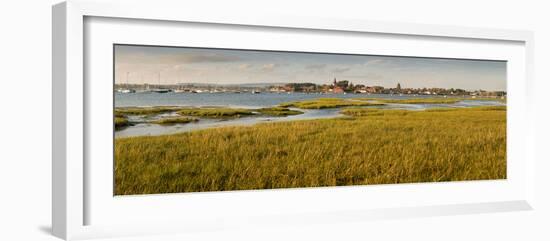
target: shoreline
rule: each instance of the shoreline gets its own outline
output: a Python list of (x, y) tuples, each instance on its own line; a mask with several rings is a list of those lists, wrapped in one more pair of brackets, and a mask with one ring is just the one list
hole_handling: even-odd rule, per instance
[[(114, 110), (126, 110), (134, 108), (142, 110), (155, 110), (155, 108), (163, 108), (152, 114), (147, 114), (142, 116), (136, 115), (127, 115), (127, 125), (120, 128), (115, 128), (115, 138), (123, 138), (139, 136), (148, 136), (167, 135), (228, 126), (248, 126), (262, 123), (283, 122), (306, 120), (336, 118), (346, 116), (339, 112), (348, 106), (338, 106), (344, 100), (344, 104), (356, 108), (402, 109), (419, 111), (436, 108), (470, 108), (480, 106), (506, 106), (501, 100), (485, 100), (459, 99), (455, 101), (452, 99), (442, 99), (446, 101), (442, 103), (430, 103), (424, 104), (406, 103), (412, 101), (409, 99), (400, 100), (405, 103), (393, 100), (384, 102), (379, 99), (373, 99), (369, 98), (364, 100), (352, 98), (348, 99), (324, 98), (316, 102), (312, 101), (301, 101), (293, 102), (287, 107), (288, 103), (279, 103), (279, 106), (285, 106), (290, 111), (302, 112), (285, 115), (277, 115), (278, 112), (271, 116), (261, 114), (256, 111), (262, 108), (253, 108), (241, 106), (239, 108), (218, 106), (202, 106), (198, 107), (186, 106), (177, 106), (127, 107), (119, 107)], [(182, 109), (205, 110), (216, 109), (214, 110), (224, 109), (224, 111), (237, 110), (250, 111), (252, 114), (245, 113), (245, 116), (238, 116), (234, 119), (231, 115), (226, 118), (213, 118), (206, 116), (189, 116), (175, 114)], [(159, 125), (154, 123), (160, 121), (180, 116), (191, 118), (197, 118), (196, 121), (181, 123), (174, 122), (170, 125)], [(441, 101), (439, 97), (435, 99), (424, 99), (428, 102)], [(382, 105), (371, 105), (370, 103), (381, 101)], [(162, 109), (174, 108), (174, 111), (167, 111)], [(330, 104), (338, 107), (331, 108)], [(329, 108), (324, 108), (328, 104)], [(354, 105), (359, 102), (358, 106)]]

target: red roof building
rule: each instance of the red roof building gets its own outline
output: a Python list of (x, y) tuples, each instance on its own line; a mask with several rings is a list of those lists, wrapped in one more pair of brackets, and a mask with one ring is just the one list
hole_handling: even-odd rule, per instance
[(335, 86), (333, 89), (333, 93), (337, 94), (341, 94), (344, 93), (344, 89), (338, 86)]

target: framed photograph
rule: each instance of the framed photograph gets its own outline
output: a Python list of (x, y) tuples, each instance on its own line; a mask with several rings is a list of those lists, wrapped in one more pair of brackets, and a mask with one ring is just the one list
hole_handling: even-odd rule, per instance
[(213, 16), (184, 7), (182, 2), (166, 4), (80, 1), (74, 0), (53, 6), (53, 130), (53, 231), (56, 236), (66, 239), (92, 238), (147, 234), (195, 232), (236, 228), (271, 227), (308, 223), (326, 223), (521, 210), (532, 210), (534, 170), (533, 134), (529, 126), (533, 35), (528, 31), (484, 29), (337, 19), (309, 19), (287, 16)]

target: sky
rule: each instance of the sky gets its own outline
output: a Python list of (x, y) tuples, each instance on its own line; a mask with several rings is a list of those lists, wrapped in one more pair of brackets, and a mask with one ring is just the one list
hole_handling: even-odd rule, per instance
[(115, 45), (115, 83), (146, 84), (158, 84), (160, 75), (160, 84), (193, 83), (228, 84), (259, 83), (293, 83), (310, 82), (318, 84), (330, 84), (334, 78), (338, 80), (348, 80), (355, 84), (363, 84), (369, 86), (377, 85), (387, 87), (395, 87), (399, 82), (402, 88), (459, 88), (469, 90), (476, 90), (480, 89), (492, 91), (506, 90), (506, 61), (444, 59), (364, 55), (356, 55), (246, 50), (211, 49), (197, 48), (145, 46)]

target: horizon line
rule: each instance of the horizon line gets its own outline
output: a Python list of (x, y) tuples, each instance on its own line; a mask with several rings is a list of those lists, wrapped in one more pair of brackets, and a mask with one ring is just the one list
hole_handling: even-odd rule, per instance
[[(163, 86), (192, 84), (209, 85), (225, 86), (246, 85), (256, 85), (275, 86), (278, 84), (303, 84), (308, 83), (318, 85), (332, 85), (330, 84), (319, 84), (312, 82), (283, 82), (265, 83), (257, 82), (235, 83), (222, 84), (214, 83), (188, 82), (182, 82), (170, 84), (162, 83), (163, 84), (153, 83), (120, 83), (115, 81), (113, 85), (152, 85)], [(427, 86), (421, 87), (405, 87), (401, 86), (401, 89), (424, 89), (422, 88), (431, 89), (447, 89), (445, 90), (452, 89), (459, 89), (467, 91), (478, 91), (478, 90), (495, 92), (500, 91), (507, 92), (507, 89), (503, 90), (499, 89), (481, 89), (483, 88), (475, 89), (470, 89), (450, 87), (451, 88), (439, 87), (425, 87)], [(397, 88), (395, 87), (389, 87), (382, 85), (372, 85), (360, 84), (369, 87), (374, 87), (379, 86), (385, 88)], [(400, 84), (400, 82), (397, 83)], [(353, 84), (356, 85), (358, 84)]]

